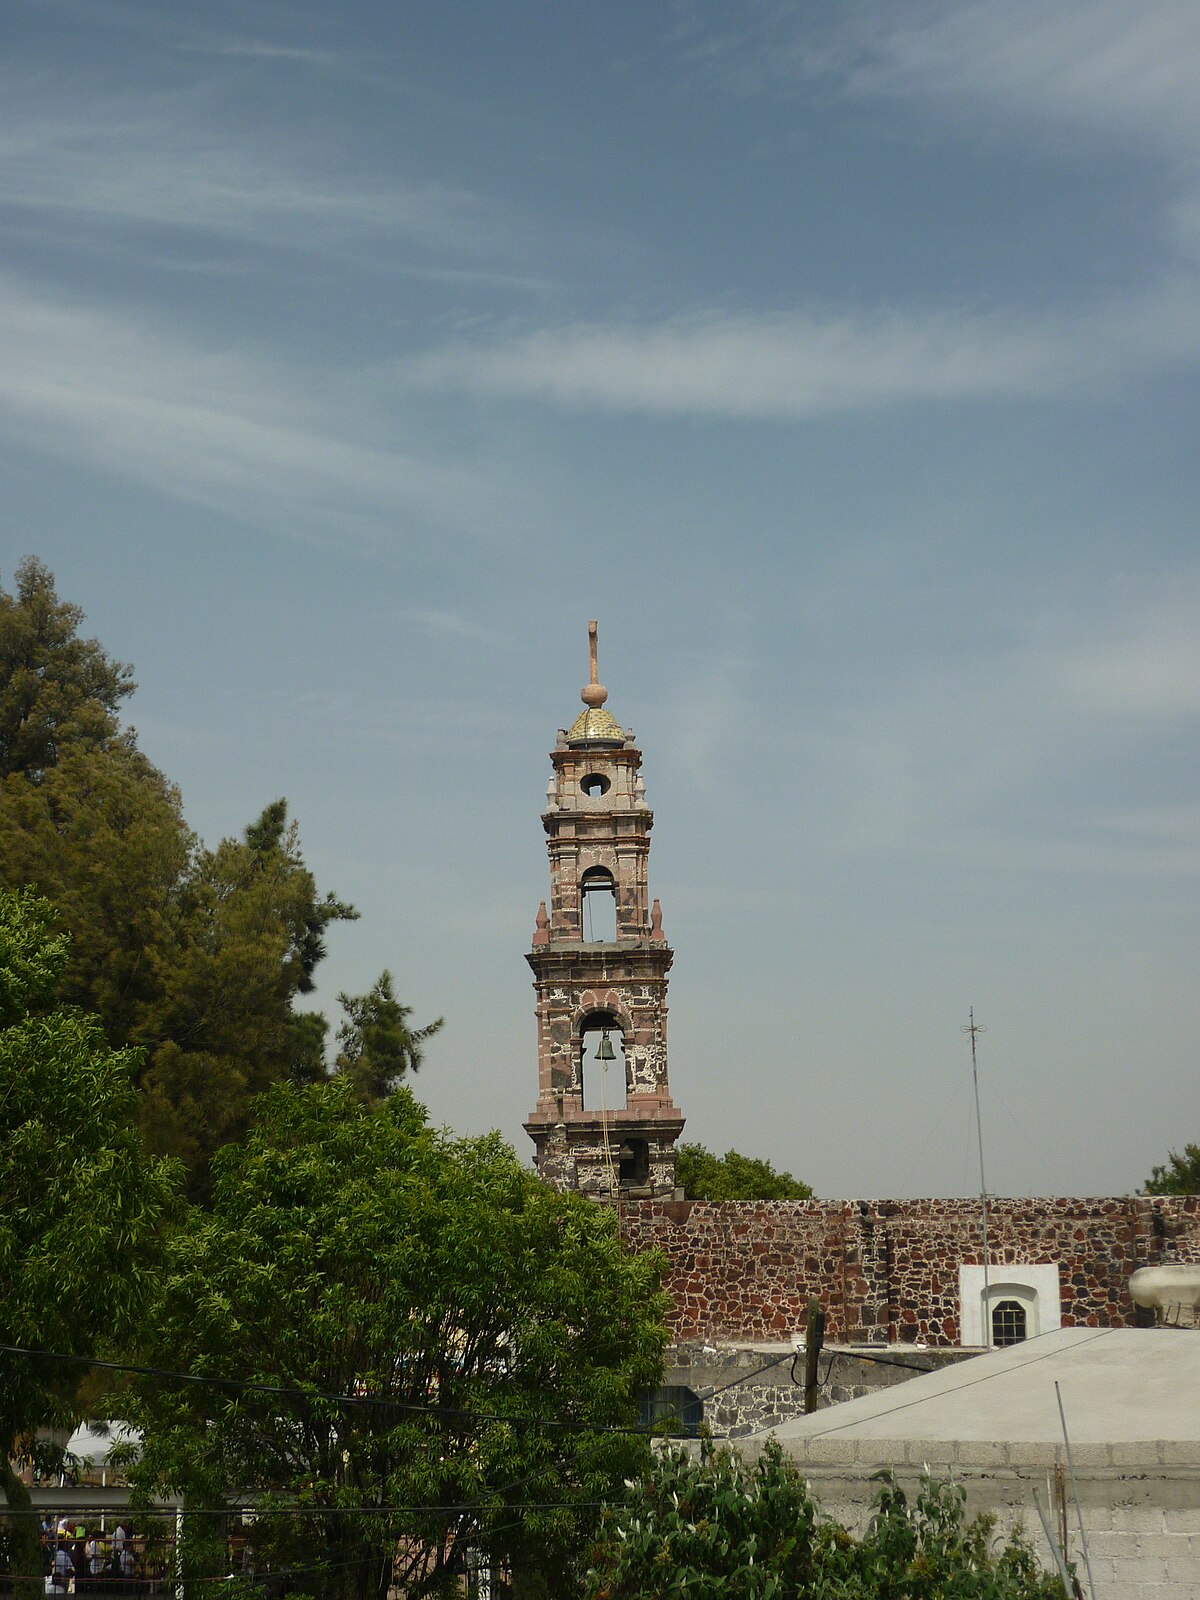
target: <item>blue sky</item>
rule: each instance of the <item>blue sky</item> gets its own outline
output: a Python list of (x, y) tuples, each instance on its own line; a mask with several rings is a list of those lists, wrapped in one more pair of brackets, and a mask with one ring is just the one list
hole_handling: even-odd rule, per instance
[(447, 1016), (418, 1084), (435, 1116), (466, 1132), (497, 1125), (520, 1147), (536, 1084), (527, 945), (548, 878), (539, 817), (555, 730), (575, 715), (594, 615), (611, 710), (638, 734), (657, 822), (650, 868), (672, 945), (671, 1080), (692, 1139), (770, 1157), (833, 1196), (971, 1192), (974, 1185), (966, 1010), (980, 1020), (989, 1185), (995, 1192), (1123, 1192), (1200, 1129), (1197, 1105), (1200, 644), (1197, 412), (1200, 360), (1200, 10), (1190, 0), (540, 5), (212, 4), (7, 0), (0, 79), (0, 458), (5, 585), (22, 553), (39, 554), (112, 653), (137, 667), (132, 714), (147, 752), (181, 785), (190, 822), (209, 840), (240, 830), (276, 794), (288, 796), (317, 877), (364, 913), (333, 938), (321, 1002), (390, 968), (418, 1017)]

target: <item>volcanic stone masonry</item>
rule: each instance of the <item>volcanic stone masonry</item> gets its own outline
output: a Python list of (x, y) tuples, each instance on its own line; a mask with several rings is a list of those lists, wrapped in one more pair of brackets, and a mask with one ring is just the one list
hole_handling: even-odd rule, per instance
[(648, 895), (648, 861), (652, 821), (634, 737), (606, 708), (607, 690), (598, 682), (596, 622), (589, 624), (590, 680), (581, 693), (584, 710), (557, 736), (543, 817), (550, 867), (550, 899), (539, 906), (528, 961), (534, 975), (538, 1052), (538, 1102), (524, 1125), (535, 1145), (537, 1170), (547, 1182), (618, 1205), (621, 1225), (633, 1247), (666, 1252), (674, 1339), (746, 1343), (787, 1340), (804, 1325), (808, 1296), (815, 1295), (826, 1310), (828, 1341), (959, 1346), (989, 1340), (987, 1316), (1012, 1313), (1020, 1322), (1019, 1338), (1060, 1325), (1125, 1326), (1137, 1321), (1127, 1284), (1135, 1268), (1172, 1261), (1200, 1262), (1200, 1198), (996, 1199), (989, 1202), (989, 1289), (980, 1279), (983, 1256), (979, 1202), (972, 1200), (834, 1201), (711, 1204), (682, 1201), (675, 1187), (675, 1148), (685, 1123), (671, 1096), (667, 1066), (667, 985), (673, 954), (664, 936), (659, 902)]
[[(779, 1340), (804, 1327), (808, 1295), (816, 1295), (827, 1315), (827, 1341), (953, 1345), (961, 1343), (959, 1267), (982, 1261), (982, 1227), (977, 1200), (702, 1202), (625, 1199), (621, 1207), (621, 1228), (634, 1249), (661, 1249), (669, 1260), (665, 1283), (672, 1305), (669, 1322), (674, 1340), (705, 1339), (740, 1342)], [(989, 1205), (989, 1254), (994, 1274), (1004, 1265), (1055, 1264), (1058, 1268), (1062, 1326), (1132, 1327), (1138, 1320), (1127, 1286), (1135, 1268), (1169, 1261), (1200, 1262), (1200, 1196), (1110, 1198), (993, 1199)]]
[(543, 819), (550, 864), (550, 910), (540, 904), (528, 961), (534, 973), (538, 1038), (538, 1100), (525, 1126), (536, 1147), (535, 1165), (546, 1182), (608, 1200), (616, 1194), (667, 1198), (675, 1193), (675, 1145), (684, 1123), (670, 1096), (667, 1066), (667, 976), (673, 956), (663, 934), (660, 902), (648, 900), (648, 861), (653, 815), (646, 801), (639, 749), (604, 705), (608, 692), (597, 680), (597, 634), (595, 621), (589, 623), (590, 680), (581, 693), (584, 708), (569, 730), (559, 730)]

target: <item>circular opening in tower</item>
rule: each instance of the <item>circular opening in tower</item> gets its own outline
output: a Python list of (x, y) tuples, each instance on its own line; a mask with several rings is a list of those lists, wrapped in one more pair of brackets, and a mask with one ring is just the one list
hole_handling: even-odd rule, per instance
[(602, 796), (610, 790), (610, 779), (605, 775), (598, 773), (590, 773), (583, 777), (580, 785), (584, 793), (589, 797), (597, 797)]

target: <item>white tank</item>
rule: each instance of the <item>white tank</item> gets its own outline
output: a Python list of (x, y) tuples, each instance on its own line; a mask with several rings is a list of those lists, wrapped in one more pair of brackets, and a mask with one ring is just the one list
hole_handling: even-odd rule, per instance
[(1172, 1263), (1137, 1269), (1131, 1276), (1129, 1286), (1135, 1304), (1161, 1312), (1174, 1306), (1200, 1307), (1200, 1264)]

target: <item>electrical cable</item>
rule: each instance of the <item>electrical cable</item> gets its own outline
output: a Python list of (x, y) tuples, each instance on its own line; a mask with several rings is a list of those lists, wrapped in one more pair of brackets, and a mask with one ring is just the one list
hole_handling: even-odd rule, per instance
[[(947, 1387), (941, 1394), (956, 1393), (992, 1379), (999, 1375), (993, 1371), (976, 1375), (965, 1382)], [(902, 1402), (883, 1411), (874, 1413), (872, 1421), (922, 1403), (924, 1396)], [(852, 1424), (836, 1423), (829, 1427), (806, 1434), (805, 1438), (819, 1438), (836, 1432)], [(1104, 1336), (1114, 1330), (1098, 1329), (1093, 1332), (1092, 1337), (1079, 1342), (1087, 1343)], [(1034, 1356), (1029, 1364), (1050, 1358), (1056, 1353), (1053, 1348), (1038, 1356)], [(1033, 1344), (1036, 1340), (1027, 1340), (1026, 1346)], [(963, 1363), (968, 1366), (974, 1363)]]
[[(488, 1501), (473, 1501), (460, 1504), (260, 1507), (249, 1503), (233, 1503), (224, 1507), (195, 1507), (168, 1505), (162, 1510), (142, 1508), (127, 1510), (111, 1503), (90, 1507), (83, 1505), (71, 1506), (65, 1514), (86, 1520), (91, 1516), (129, 1515), (144, 1524), (158, 1519), (173, 1522), (176, 1517), (223, 1518), (251, 1513), (255, 1520), (271, 1517), (350, 1515), (363, 1516), (401, 1515), (459, 1515), (489, 1509)], [(523, 1503), (521, 1510), (587, 1509), (605, 1506), (608, 1501), (548, 1501)], [(54, 1504), (27, 1508), (4, 1506), (4, 1518), (39, 1517), (60, 1512)], [(500, 1495), (557, 1467), (550, 1463), (546, 1468), (512, 1484), (499, 1487), (494, 1493)]]
[[(249, 1392), (310, 1401), (323, 1400), (352, 1406), (373, 1405), (419, 1415), (450, 1417), (467, 1421), (506, 1423), (516, 1426), (540, 1426), (549, 1430), (570, 1431), (606, 1436), (663, 1437), (664, 1425), (684, 1429), (684, 1419), (678, 1411), (658, 1418), (653, 1424), (632, 1426), (590, 1424), (567, 1419), (531, 1416), (508, 1416), (504, 1414), (394, 1400), (379, 1396), (351, 1395), (226, 1378), (210, 1378), (159, 1367), (107, 1361), (58, 1352), (40, 1351), (0, 1342), (0, 1353), (47, 1359), (216, 1388), (230, 1393)], [(695, 1398), (705, 1404), (730, 1389), (749, 1382), (763, 1372), (791, 1357), (791, 1383), (800, 1384), (794, 1368), (801, 1352), (785, 1352)], [(836, 1358), (861, 1359), (918, 1373), (929, 1370), (881, 1356), (837, 1350), (829, 1351), (825, 1374), (819, 1381), (826, 1384)]]
[[(490, 1536), (520, 1526), (525, 1513), (563, 1510), (573, 1512), (610, 1509), (612, 1502), (608, 1499), (533, 1501), (514, 1507), (495, 1500), (549, 1473), (562, 1472), (565, 1462), (561, 1457), (516, 1480), (495, 1487), (490, 1499), (438, 1505), (342, 1506), (282, 1506), (260, 1507), (245, 1503), (216, 1508), (176, 1506), (157, 1512), (143, 1508), (134, 1513), (143, 1524), (171, 1524), (182, 1518), (230, 1518), (250, 1512), (255, 1521), (266, 1517), (327, 1516), (331, 1514), (357, 1515), (364, 1518), (391, 1515), (445, 1518), (447, 1523), (482, 1524), (479, 1514), (519, 1510), (523, 1516), (488, 1530)], [(327, 1563), (264, 1574), (259, 1588), (304, 1573), (338, 1570), (379, 1560), (377, 1553), (353, 1562), (337, 1564)], [(10, 1508), (8, 1514), (43, 1517), (58, 1514), (55, 1506), (40, 1506), (21, 1511)], [(78, 1517), (112, 1512), (112, 1505), (95, 1508), (81, 1506), (71, 1507), (71, 1514)], [(241, 1575), (226, 1573), (215, 1577), (188, 1579), (189, 1584), (227, 1583)], [(598, 1447), (599, 1438), (581, 1441), (585, 1449)], [(0, 1345), (0, 1349), (13, 1353), (26, 1353), (19, 1347)], [(397, 1543), (405, 1537), (405, 1529), (394, 1534)], [(162, 1541), (169, 1547), (177, 1542), (169, 1537)], [(636, 1430), (611, 1430), (622, 1434)]]
[(155, 1366), (116, 1362), (87, 1356), (36, 1349), (0, 1342), (0, 1353), (42, 1360), (48, 1360), (217, 1389), (231, 1394), (252, 1393), (308, 1401), (327, 1401), (350, 1407), (378, 1407), (416, 1415), (581, 1432), (585, 1433), (642, 1436), (654, 1434), (654, 1428), (630, 1425), (594, 1424), (580, 1420), (532, 1415), (511, 1415), (462, 1407), (443, 1406), (372, 1395), (354, 1395), (232, 1378), (207, 1377)]
[[(785, 1351), (759, 1367), (737, 1377), (705, 1394), (697, 1395), (697, 1399), (705, 1401), (710, 1400), (729, 1389), (750, 1381), (755, 1377), (786, 1360), (791, 1356), (793, 1368), (797, 1352)], [(796, 1382), (793, 1371), (792, 1382)]]
[[(756, 1368), (740, 1374), (728, 1382), (695, 1397), (698, 1402), (706, 1403), (728, 1390), (749, 1382), (762, 1373), (788, 1359), (791, 1352), (786, 1351)], [(672, 1413), (664, 1413), (657, 1418), (656, 1431), (666, 1424), (673, 1423), (682, 1429), (686, 1426), (680, 1413), (676, 1411)], [(796, 1354), (792, 1354), (791, 1380), (794, 1386), (798, 1383), (795, 1373)]]
[[(380, 1559), (378, 1553), (339, 1563), (320, 1563), (303, 1567), (289, 1567), (273, 1573), (256, 1574), (252, 1577), (246, 1574), (228, 1573), (205, 1577), (190, 1577), (186, 1579), (187, 1587), (216, 1583), (228, 1586), (232, 1579), (243, 1578), (249, 1583), (260, 1586), (272, 1583), (279, 1583), (280, 1579), (314, 1572), (344, 1570), (349, 1568), (362, 1566)], [(39, 1572), (33, 1580), (29, 1576), (5, 1573), (5, 1580), (9, 1583), (28, 1581), (42, 1581), (44, 1575)], [(131, 1593), (143, 1593), (141, 1586), (147, 1579), (129, 1579)], [(174, 1579), (163, 1577), (162, 1584), (164, 1590), (174, 1587)]]
[[(927, 1373), (935, 1369), (931, 1367), (914, 1365), (908, 1362), (900, 1361), (893, 1358), (874, 1355), (863, 1351), (852, 1349), (848, 1350), (830, 1350), (830, 1367), (833, 1361), (840, 1358), (846, 1360), (861, 1360), (877, 1364), (893, 1366), (918, 1375)], [(826, 1381), (828, 1376), (827, 1368)]]

